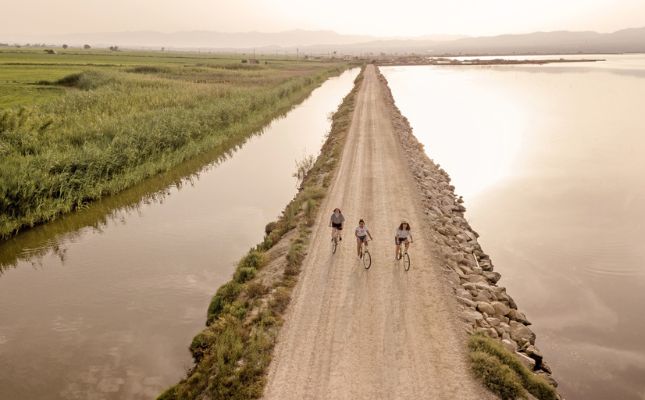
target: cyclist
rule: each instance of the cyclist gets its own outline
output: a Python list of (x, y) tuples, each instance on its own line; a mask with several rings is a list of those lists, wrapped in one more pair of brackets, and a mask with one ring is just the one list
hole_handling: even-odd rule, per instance
[(401, 255), (401, 245), (405, 242), (405, 247), (406, 253), (408, 249), (410, 244), (413, 240), (410, 230), (411, 230), (409, 223), (406, 221), (402, 221), (397, 230), (395, 236), (395, 240), (396, 250), (395, 255), (396, 259), (399, 259)]
[(330, 221), (330, 227), (332, 227), (332, 242), (336, 236), (338, 236), (338, 240), (342, 240), (341, 233), (345, 219), (340, 209), (335, 207), (331, 216)]
[(355, 235), (357, 239), (357, 252), (359, 257), (362, 257), (361, 246), (363, 243), (367, 247), (368, 239), (367, 241), (368, 236), (370, 240), (373, 240), (372, 236), (363, 219), (359, 219), (359, 226), (355, 230)]

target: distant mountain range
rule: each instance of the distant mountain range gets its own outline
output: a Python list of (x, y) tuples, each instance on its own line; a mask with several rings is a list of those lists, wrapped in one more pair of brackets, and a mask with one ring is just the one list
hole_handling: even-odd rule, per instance
[(472, 55), (495, 54), (547, 54), (645, 52), (645, 27), (621, 30), (613, 33), (600, 33), (589, 31), (579, 32), (563, 31), (478, 37), (467, 37), (455, 35), (435, 35), (406, 38), (382, 38), (364, 35), (345, 35), (330, 31), (295, 30), (272, 33), (253, 32), (231, 33), (208, 31), (187, 31), (171, 33), (144, 31), (37, 36), (0, 36), (0, 42), (13, 43), (29, 43), (68, 44), (74, 46), (89, 44), (96, 47), (115, 45), (133, 48), (199, 49), (205, 50), (247, 52), (253, 49), (259, 52), (296, 52), (314, 54), (326, 54), (335, 51), (339, 54), (418, 53), (433, 55), (448, 54), (467, 54)]

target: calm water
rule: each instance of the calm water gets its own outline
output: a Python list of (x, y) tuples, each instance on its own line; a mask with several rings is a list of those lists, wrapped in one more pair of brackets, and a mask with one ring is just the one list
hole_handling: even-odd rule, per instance
[(604, 63), (533, 66), (459, 67), (383, 67), (397, 103), (425, 145), (427, 153), (450, 173), (458, 193), (464, 195), (471, 225), (481, 234), (480, 241), (503, 276), (501, 282), (533, 322), (539, 344), (561, 383), (561, 390), (568, 399), (645, 399), (645, 196), (645, 55), (640, 55), (608, 56)]
[(330, 126), (328, 118), (351, 88), (358, 71), (352, 70), (328, 81), (299, 106), (269, 126), (261, 136), (255, 136), (228, 157), (203, 169), (202, 159), (186, 165), (168, 175), (147, 182), (121, 195), (107, 199), (78, 214), (27, 232), (0, 246), (0, 399), (150, 399), (181, 378), (192, 361), (187, 349), (192, 338), (203, 326), (210, 297), (222, 283), (229, 279), (237, 260), (251, 247), (262, 239), (265, 224), (275, 219), (296, 192), (295, 162), (308, 154), (317, 154)]

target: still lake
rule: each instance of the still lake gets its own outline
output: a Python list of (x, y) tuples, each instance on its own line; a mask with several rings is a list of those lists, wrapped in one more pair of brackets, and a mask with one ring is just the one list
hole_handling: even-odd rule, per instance
[(457, 194), (465, 196), (466, 216), (481, 236), (479, 240), (502, 276), (499, 286), (505, 286), (534, 325), (538, 343), (560, 384), (560, 389), (567, 399), (604, 399), (641, 400), (645, 398), (645, 187), (645, 55), (601, 55), (605, 62), (542, 65), (486, 66), (419, 66), (382, 68), (398, 105), (429, 155), (451, 175)]

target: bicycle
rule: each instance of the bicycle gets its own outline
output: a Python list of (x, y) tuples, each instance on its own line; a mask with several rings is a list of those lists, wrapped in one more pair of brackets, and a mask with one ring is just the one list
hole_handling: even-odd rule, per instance
[(360, 257), (363, 263), (363, 265), (366, 270), (370, 268), (371, 266), (371, 256), (365, 242), (361, 242), (361, 252)]
[(332, 254), (335, 254), (336, 251), (340, 240), (340, 232), (338, 229), (334, 228), (333, 227), (334, 231), (332, 237)]
[(411, 264), (409, 255), (407, 250), (403, 245), (403, 243), (399, 243), (401, 244), (398, 244), (398, 250), (396, 259), (400, 261), (403, 258), (404, 270), (407, 271), (410, 269)]

